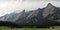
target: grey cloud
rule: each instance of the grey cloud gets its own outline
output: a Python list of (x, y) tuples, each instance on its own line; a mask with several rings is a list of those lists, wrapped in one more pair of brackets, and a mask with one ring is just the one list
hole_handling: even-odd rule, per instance
[(24, 1), (60, 1), (60, 0), (21, 0)]

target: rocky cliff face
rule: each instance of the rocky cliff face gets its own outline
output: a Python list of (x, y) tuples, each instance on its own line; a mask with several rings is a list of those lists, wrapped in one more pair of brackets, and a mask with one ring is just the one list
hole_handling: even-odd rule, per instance
[[(13, 19), (17, 21), (25, 19), (25, 10), (24, 10), (18, 14), (15, 18), (16, 19)], [(18, 20), (18, 19), (19, 19), (20, 20)]]
[(49, 3), (45, 8), (43, 12), (43, 17), (47, 17), (49, 14), (53, 14), (55, 9), (55, 7), (51, 4)]

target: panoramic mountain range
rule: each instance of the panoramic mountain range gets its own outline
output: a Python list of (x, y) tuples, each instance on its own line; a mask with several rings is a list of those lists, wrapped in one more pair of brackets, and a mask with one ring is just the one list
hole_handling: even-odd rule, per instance
[[(50, 3), (48, 3), (48, 5), (44, 8), (40, 9), (39, 7), (38, 9), (27, 12), (26, 13), (24, 9), (22, 12), (16, 13), (7, 14), (1, 17), (0, 18), (0, 22), (1, 20), (0, 25), (2, 22), (2, 26), (4, 24), (4, 25), (8, 26), (6, 25), (10, 26), (14, 25), (13, 26), (15, 25), (15, 27), (45, 27), (56, 26), (60, 25), (60, 7), (56, 7), (54, 6)], [(10, 25), (11, 23), (12, 25)], [(4, 23), (3, 23), (3, 22), (4, 22)]]

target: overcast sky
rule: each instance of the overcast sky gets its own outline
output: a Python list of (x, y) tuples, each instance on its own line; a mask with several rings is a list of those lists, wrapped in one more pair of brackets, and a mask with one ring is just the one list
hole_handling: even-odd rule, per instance
[(49, 3), (53, 4), (55, 6), (60, 7), (60, 0), (0, 0), (0, 16), (2, 16), (8, 13), (9, 13), (13, 12), (17, 10), (22, 11), (24, 9), (26, 9), (26, 11), (29, 11), (33, 9), (42, 8), (44, 7)]

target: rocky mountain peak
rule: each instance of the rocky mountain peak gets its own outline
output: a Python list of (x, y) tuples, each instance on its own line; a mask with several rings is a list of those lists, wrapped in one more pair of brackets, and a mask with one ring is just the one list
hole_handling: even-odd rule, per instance
[(54, 7), (51, 3), (48, 3), (48, 4), (45, 8), (43, 12), (43, 17), (49, 16), (48, 15), (53, 13), (54, 8), (55, 10), (55, 5)]
[(50, 3), (49, 2), (47, 6), (54, 6)]

